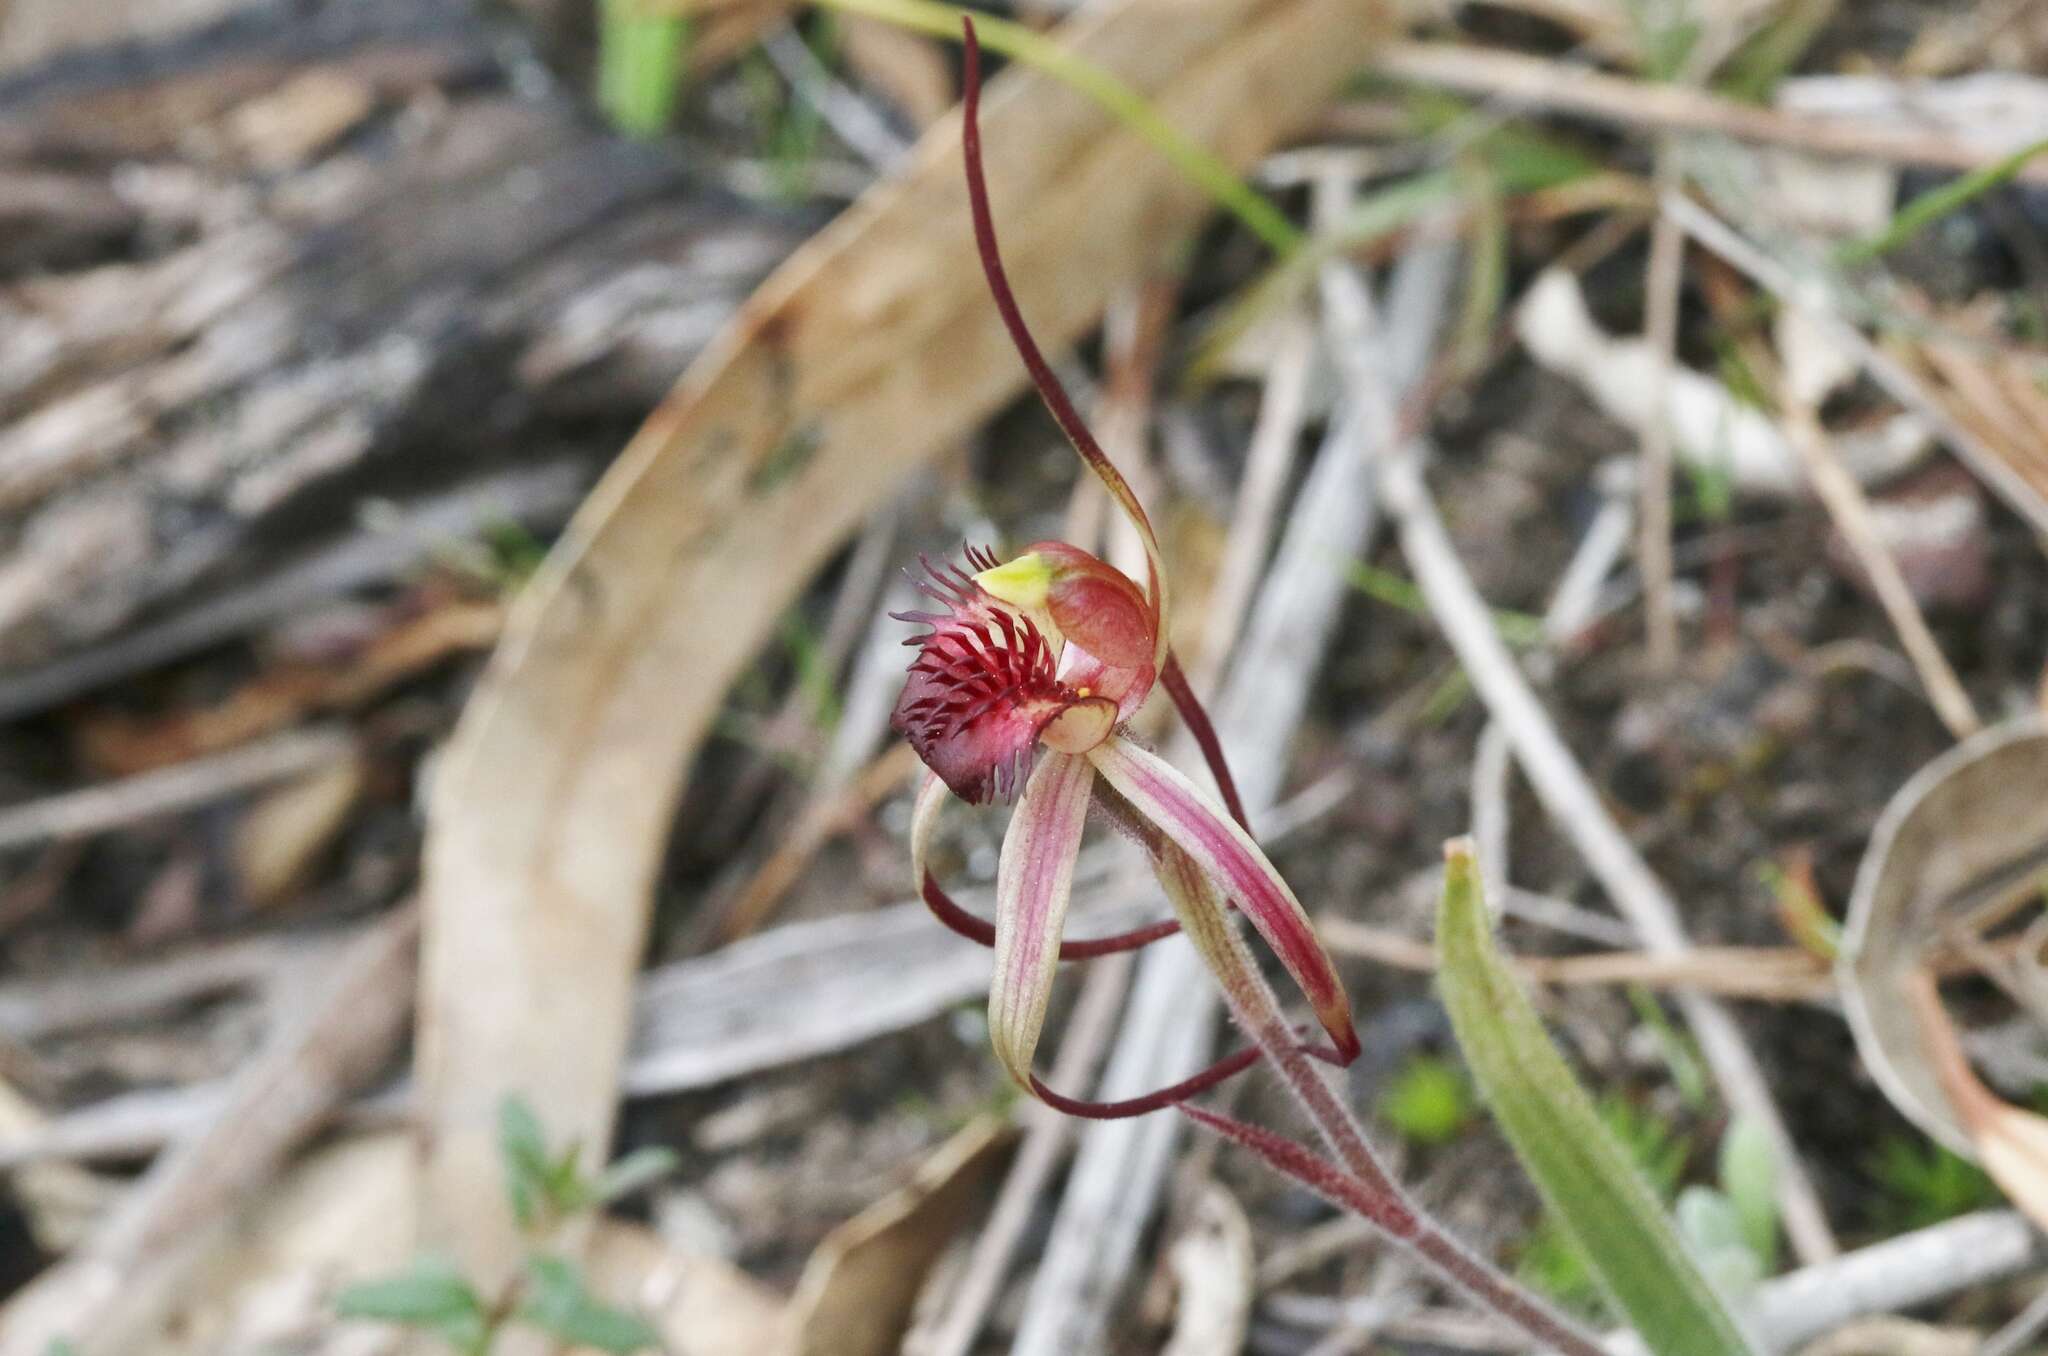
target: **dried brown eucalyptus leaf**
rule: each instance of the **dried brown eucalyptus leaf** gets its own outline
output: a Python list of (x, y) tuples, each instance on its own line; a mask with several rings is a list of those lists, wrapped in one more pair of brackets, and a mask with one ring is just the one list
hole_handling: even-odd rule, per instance
[(983, 1116), (947, 1140), (920, 1165), (912, 1181), (833, 1230), (817, 1247), (808, 1262), (791, 1305), (794, 1356), (889, 1356), (897, 1351), (926, 1271), (965, 1223), (987, 1181), (1003, 1161), (1016, 1132), (1006, 1117)]
[(2017, 1207), (2039, 1225), (2048, 1225), (2048, 1119), (2004, 1101), (1987, 1088), (1974, 1072), (1940, 998), (1936, 983), (1926, 971), (1917, 971), (1907, 982), (1913, 1010), (1926, 1037), (1927, 1056), (1955, 1113), (1973, 1143), (1983, 1167)]

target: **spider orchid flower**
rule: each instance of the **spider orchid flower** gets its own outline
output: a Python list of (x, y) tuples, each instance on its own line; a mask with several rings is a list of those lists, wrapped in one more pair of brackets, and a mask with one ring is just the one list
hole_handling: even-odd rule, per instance
[[(1091, 554), (1064, 542), (1038, 542), (1007, 560), (970, 547), (964, 567), (927, 561), (920, 588), (934, 607), (896, 615), (926, 627), (891, 722), (932, 771), (917, 799), (912, 831), (913, 868), (920, 892), (943, 922), (996, 950), (988, 1016), (995, 1053), (1016, 1082), (1063, 1110), (1096, 1117), (1132, 1114), (1176, 1103), (1251, 1065), (1257, 1048), (1237, 1053), (1178, 1085), (1123, 1103), (1085, 1103), (1054, 1093), (1031, 1072), (1058, 962), (1134, 948), (1178, 930), (1188, 931), (1225, 984), (1240, 982), (1225, 948), (1203, 943), (1228, 926), (1230, 901), (1250, 920), (1306, 995), (1332, 1046), (1311, 1048), (1324, 1059), (1348, 1063), (1359, 1050), (1346, 995), (1298, 900), (1250, 835), (1214, 731), (1167, 644), (1165, 575), (1157, 539), (1143, 507), (1080, 418), (1025, 325), (999, 256), (982, 166), (978, 123), (979, 53), (971, 21), (966, 25), (963, 150), (976, 242), (996, 307), (1047, 408), (1136, 529), (1148, 561), (1145, 587)], [(1091, 807), (1148, 848), (1178, 920), (1092, 941), (1062, 941), (1074, 867)], [(1016, 802), (999, 861), (994, 925), (962, 910), (930, 875), (926, 860), (939, 813), (949, 796), (977, 805), (1000, 798)], [(1156, 685), (1166, 688), (1216, 775), (1222, 803), (1126, 734), (1126, 725)]]

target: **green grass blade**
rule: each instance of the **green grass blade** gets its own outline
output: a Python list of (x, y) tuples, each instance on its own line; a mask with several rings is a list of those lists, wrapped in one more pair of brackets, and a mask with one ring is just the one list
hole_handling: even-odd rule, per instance
[(1937, 220), (1965, 206), (1974, 199), (2012, 180), (2034, 157), (2048, 152), (2048, 137), (2027, 145), (2003, 158), (1920, 195), (1902, 207), (1882, 232), (1869, 239), (1844, 246), (1838, 253), (1838, 262), (1847, 265), (1867, 262), (1893, 250)]
[(602, 0), (600, 13), (597, 96), (600, 106), (616, 128), (634, 137), (654, 137), (666, 130), (673, 117), (682, 86), (687, 47), (687, 18), (650, 11), (644, 0)]
[(1605, 1290), (1657, 1356), (1744, 1356), (1752, 1350), (1737, 1325), (1684, 1248), (1677, 1231), (1552, 1044), (1530, 1002), (1496, 948), (1469, 841), (1458, 840), (1447, 846), (1445, 887), (1437, 925), (1441, 989), (1457, 1039), (1478, 1084), (1522, 1163), (1558, 1220), (1580, 1246)]
[(1155, 146), (1186, 178), (1200, 187), (1278, 254), (1288, 254), (1301, 242), (1301, 233), (1273, 201), (1253, 188), (1210, 151), (1175, 128), (1142, 95), (1107, 70), (1073, 54), (1053, 40), (1024, 25), (935, 0), (816, 0), (822, 7), (862, 15), (957, 42), (962, 36), (962, 17), (973, 13), (981, 46), (1046, 72), (1089, 98)]

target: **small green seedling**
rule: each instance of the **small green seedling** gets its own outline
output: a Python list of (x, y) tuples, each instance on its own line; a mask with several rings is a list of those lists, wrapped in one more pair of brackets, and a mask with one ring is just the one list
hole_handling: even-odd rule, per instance
[(1419, 1055), (1410, 1058), (1390, 1082), (1381, 1100), (1380, 1111), (1390, 1126), (1405, 1139), (1424, 1146), (1442, 1145), (1456, 1138), (1472, 1120), (1477, 1107), (1469, 1082), (1459, 1068), (1437, 1056)]
[(665, 1149), (643, 1148), (592, 1174), (582, 1170), (580, 1145), (551, 1149), (536, 1113), (522, 1098), (509, 1097), (501, 1104), (498, 1130), (507, 1196), (514, 1218), (533, 1247), (523, 1270), (495, 1300), (487, 1300), (467, 1275), (447, 1259), (425, 1255), (395, 1275), (351, 1286), (336, 1299), (337, 1316), (396, 1324), (437, 1337), (459, 1356), (487, 1356), (499, 1332), (511, 1323), (535, 1328), (559, 1340), (622, 1356), (659, 1348), (660, 1336), (645, 1320), (593, 1297), (574, 1262), (547, 1251), (546, 1245), (565, 1223), (653, 1183), (674, 1170), (676, 1157)]
[(1681, 1192), (1675, 1207), (1680, 1230), (1710, 1279), (1729, 1297), (1744, 1297), (1776, 1269), (1778, 1254), (1777, 1162), (1775, 1151), (1762, 1127), (1747, 1117), (1734, 1123), (1720, 1144), (1719, 1187), (1693, 1185)]
[(1902, 1231), (1927, 1227), (1958, 1215), (1997, 1205), (2003, 1197), (1984, 1170), (1940, 1145), (1920, 1138), (1894, 1135), (1881, 1140), (1865, 1167), (1881, 1190), (1873, 1198), (1874, 1211), (1887, 1227)]

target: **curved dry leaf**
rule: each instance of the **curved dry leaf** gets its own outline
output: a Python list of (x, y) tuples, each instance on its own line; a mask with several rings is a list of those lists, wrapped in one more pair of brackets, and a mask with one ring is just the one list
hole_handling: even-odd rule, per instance
[(897, 1351), (926, 1272), (965, 1223), (990, 1178), (1006, 1158), (1017, 1131), (1008, 1119), (985, 1114), (940, 1146), (919, 1167), (912, 1181), (833, 1230), (812, 1253), (789, 1306), (793, 1356), (888, 1356)]
[[(654, 414), (598, 486), (508, 620), (506, 634), (434, 778), (425, 861), (426, 912), (418, 1047), (433, 1237), (482, 1275), (508, 1273), (518, 1250), (490, 1149), (493, 1109), (508, 1092), (527, 1096), (557, 1139), (608, 1142), (652, 888), (673, 823), (681, 775), (732, 681), (830, 551), (903, 480), (1024, 385), (974, 256), (953, 117), (926, 135), (901, 175), (879, 185), (776, 271)], [(996, 209), (1021, 303), (1047, 345), (1066, 345), (1093, 323), (1116, 282), (1141, 275), (1209, 211), (1206, 199), (1141, 137), (1053, 78), (1013, 65), (992, 84), (983, 126)], [(1392, 8), (1373, 0), (1136, 0), (1067, 24), (1059, 41), (1144, 94), (1167, 121), (1241, 168), (1313, 115), (1332, 89), (1367, 56)]]
[(1838, 982), (1861, 1059), (1889, 1099), (1923, 1130), (1957, 1153), (1974, 1156), (1974, 1143), (1930, 1056), (1927, 1036), (1912, 1000), (1911, 978), (1954, 926), (2032, 885), (2048, 862), (2048, 723), (2029, 719), (1988, 730), (1934, 759), (1901, 788), (1880, 817), (1858, 873), (1837, 967)]
[(2048, 1119), (2004, 1101), (1983, 1084), (1971, 1067), (1929, 972), (1916, 970), (1906, 981), (1912, 1009), (1924, 1034), (1927, 1057), (1954, 1112), (1973, 1143), (1983, 1167), (2017, 1207), (2038, 1225), (2048, 1225)]
[(1233, 1356), (1245, 1349), (1255, 1290), (1255, 1257), (1251, 1225), (1237, 1199), (1218, 1182), (1205, 1183), (1194, 1204), (1189, 1222), (1167, 1256), (1179, 1296), (1173, 1332), (1161, 1356)]

